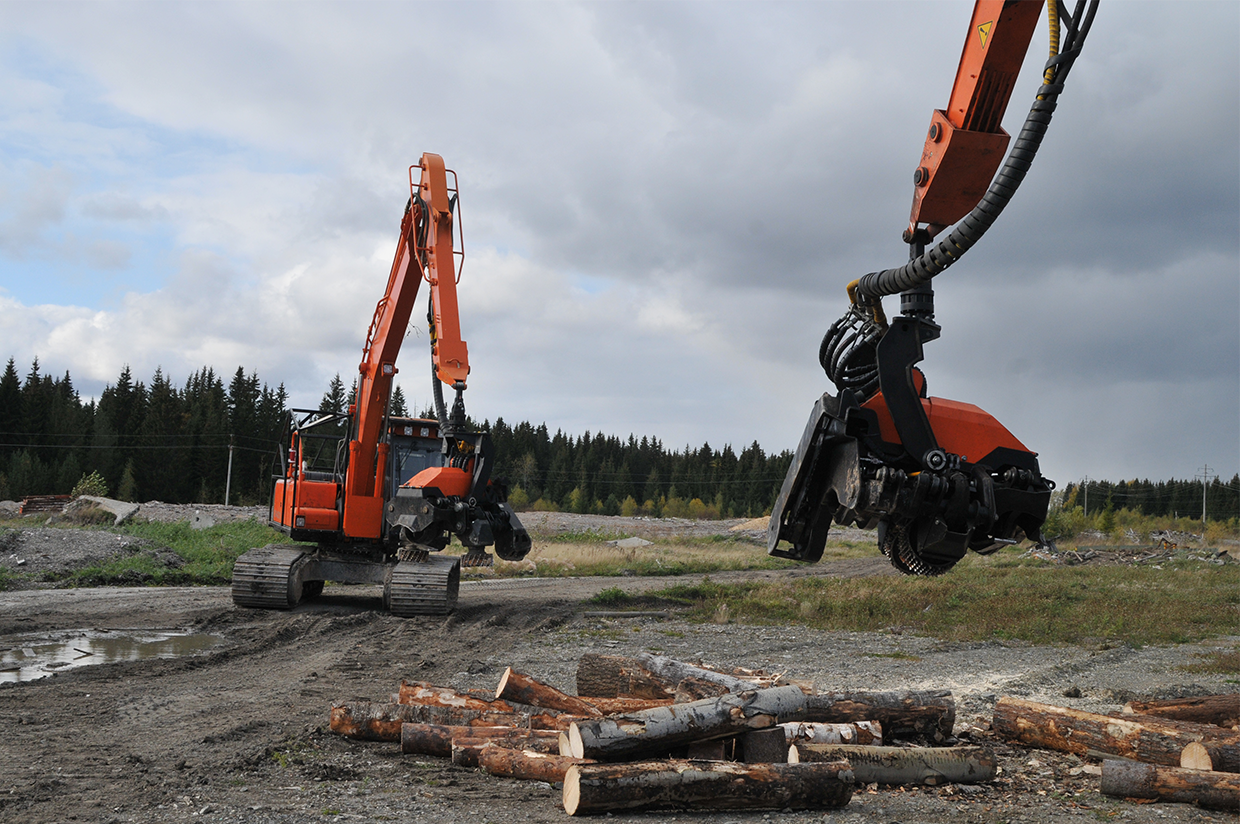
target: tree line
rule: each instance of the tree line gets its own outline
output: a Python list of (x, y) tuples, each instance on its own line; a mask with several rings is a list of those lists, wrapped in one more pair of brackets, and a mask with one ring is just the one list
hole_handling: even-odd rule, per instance
[(1240, 516), (1240, 473), (1227, 480), (1214, 476), (1204, 487), (1201, 479), (1170, 480), (1153, 482), (1147, 479), (1115, 482), (1091, 479), (1077, 484), (1068, 484), (1063, 491), (1063, 509), (1070, 510), (1080, 506), (1084, 515), (1124, 509), (1151, 517), (1190, 518), (1201, 521), (1204, 503), (1206, 517), (1212, 520), (1226, 520)]
[[(132, 501), (160, 500), (171, 503), (222, 503), (227, 488), (230, 504), (266, 504), (279, 463), (288, 417), (288, 395), (282, 383), (273, 387), (239, 366), (228, 383), (209, 366), (198, 370), (180, 385), (159, 370), (144, 384), (127, 365), (96, 399), (83, 399), (66, 371), (62, 378), (43, 373), (36, 358), (23, 378), (11, 357), (0, 379), (0, 501), (40, 494), (69, 494), (83, 479), (95, 474), (110, 496)], [(495, 453), (494, 476), (508, 480), (514, 505), (584, 512), (710, 517), (759, 515), (770, 509), (792, 456), (790, 452), (769, 455), (755, 442), (738, 454), (729, 446), (668, 450), (658, 438), (630, 436), (626, 439), (588, 432), (578, 437), (527, 422), (510, 425), (502, 419), (477, 424), (491, 433)], [(319, 411), (344, 413), (352, 400), (352, 391), (336, 374), (321, 399)], [(391, 405), (394, 414), (408, 414), (403, 394), (397, 387)]]

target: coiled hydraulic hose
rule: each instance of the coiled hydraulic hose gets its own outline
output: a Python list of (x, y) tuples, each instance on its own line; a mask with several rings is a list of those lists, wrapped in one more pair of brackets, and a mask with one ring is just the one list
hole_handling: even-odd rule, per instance
[[(1031, 165), (1050, 122), (1065, 81), (1088, 35), (1099, 0), (1078, 0), (1071, 16), (1057, 9), (1055, 0), (1050, 0), (1051, 36), (1052, 54), (1045, 67), (1043, 82), (1023, 127), (1002, 167), (979, 204), (953, 228), (946, 238), (900, 267), (867, 274), (860, 278), (857, 288), (858, 295), (873, 299), (895, 294), (923, 285), (948, 268), (980, 240), (1009, 202)], [(1066, 24), (1061, 51), (1056, 49), (1061, 21)]]

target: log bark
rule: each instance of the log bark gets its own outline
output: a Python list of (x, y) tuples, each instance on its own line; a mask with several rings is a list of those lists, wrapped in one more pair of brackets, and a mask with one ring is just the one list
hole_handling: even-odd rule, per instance
[(1008, 697), (1003, 697), (996, 704), (993, 723), (994, 731), (1004, 737), (1030, 746), (1087, 756), (1090, 750), (1142, 762), (1178, 767), (1182, 750), (1188, 743), (1223, 744), (1240, 742), (1240, 734), (1214, 726), (1167, 720), (1151, 716), (1108, 716)]
[(1129, 702), (1124, 708), (1124, 712), (1145, 715), (1150, 715), (1173, 720), (1215, 725), (1231, 729), (1240, 724), (1240, 693), (1233, 693), (1166, 700)]
[(629, 657), (586, 653), (579, 660), (576, 676), (576, 691), (578, 696), (586, 698), (604, 697), (608, 698), (625, 697), (655, 699), (671, 699), (676, 683), (660, 680), (644, 669), (638, 660)]
[(672, 684), (677, 684), (686, 679), (699, 679), (726, 687), (729, 692), (737, 693), (754, 690), (756, 685), (752, 682), (734, 676), (705, 669), (669, 658), (642, 652), (636, 659), (643, 668), (661, 681)]
[(1240, 744), (1204, 744), (1200, 742), (1190, 742), (1181, 752), (1179, 767), (1190, 769), (1236, 773), (1240, 773)]
[(1111, 797), (1152, 799), (1195, 804), (1205, 808), (1235, 812), (1240, 809), (1240, 774), (1202, 771), (1117, 760), (1105, 760), (1102, 765), (1101, 792)]
[(508, 666), (504, 671), (496, 691), (496, 698), (531, 705), (584, 717), (601, 716), (601, 712), (581, 698), (568, 695), (527, 675), (517, 672)]
[(399, 688), (399, 703), (417, 705), (461, 708), (487, 712), (514, 712), (518, 710), (509, 702), (495, 698), (485, 698), (461, 693), (449, 688), (435, 686), (425, 682), (410, 682), (402, 681)]
[(676, 760), (638, 763), (581, 765), (570, 767), (564, 778), (563, 800), (565, 811), (572, 815), (656, 808), (685, 808), (695, 810), (784, 809), (819, 809), (844, 807), (853, 795), (853, 776), (847, 762), (804, 764), (759, 764), (745, 765), (727, 762)]
[(503, 748), (489, 743), (478, 752), (478, 765), (487, 773), (498, 776), (555, 783), (564, 781), (566, 771), (575, 765), (590, 764), (595, 762), (558, 755)]
[(332, 731), (345, 736), (369, 740), (400, 741), (401, 723), (416, 723), (452, 726), (497, 726), (552, 730), (565, 730), (580, 717), (565, 714), (561, 715), (489, 712), (450, 707), (360, 702), (350, 704), (339, 702), (331, 707), (329, 724)]
[[(524, 746), (549, 748), (554, 753), (561, 732), (551, 730), (534, 730), (501, 726), (476, 726), (444, 725), (406, 722), (400, 728), (401, 753), (451, 757), (453, 742), (464, 739), (490, 741), (495, 741), (507, 746)], [(525, 743), (535, 740), (543, 743), (533, 744)]]
[(789, 749), (789, 763), (847, 760), (852, 765), (856, 782), (895, 785), (915, 784), (938, 785), (950, 783), (974, 784), (992, 781), (996, 774), (997, 763), (994, 753), (983, 747), (925, 748), (910, 748), (844, 745), (798, 742)]
[(861, 721), (850, 723), (793, 722), (779, 725), (785, 731), (787, 745), (791, 745), (796, 743), (839, 744), (874, 746), (882, 746), (882, 726), (878, 722)]
[(705, 679), (694, 677), (685, 677), (677, 684), (674, 693), (674, 703), (686, 703), (707, 698), (716, 697), (727, 694), (732, 691), (728, 687)]
[(782, 721), (799, 720), (804, 716), (807, 697), (798, 687), (790, 686), (732, 694), (690, 703), (660, 707), (624, 716), (575, 722), (568, 731), (573, 756), (593, 758), (602, 761), (614, 761), (654, 755), (664, 755), (675, 748), (693, 742), (736, 735), (751, 729), (770, 727)]
[(495, 747), (513, 751), (527, 750), (534, 753), (558, 755), (558, 733), (551, 732), (551, 738), (546, 737), (548, 731), (509, 731), (515, 733), (508, 736), (482, 737), (455, 736), (451, 741), (450, 758), (454, 765), (466, 767), (480, 767), (479, 754), (486, 747)]
[(883, 732), (890, 738), (918, 738), (933, 742), (943, 741), (951, 737), (954, 725), (956, 709), (951, 691), (897, 691), (893, 692), (832, 692), (809, 696), (806, 720), (831, 723), (874, 721), (880, 724)]
[(781, 727), (772, 727), (764, 729), (748, 731), (736, 738), (740, 751), (740, 760), (748, 764), (769, 763), (788, 763), (789, 747), (785, 732)]

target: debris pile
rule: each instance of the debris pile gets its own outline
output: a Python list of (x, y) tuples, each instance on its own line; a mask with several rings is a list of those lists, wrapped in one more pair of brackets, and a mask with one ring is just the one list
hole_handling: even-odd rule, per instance
[(1031, 747), (1054, 750), (1101, 760), (1101, 790), (1104, 795), (1132, 799), (1148, 799), (1195, 804), (1206, 808), (1235, 811), (1240, 808), (1240, 693), (1163, 701), (1129, 702), (1124, 714), (1104, 715), (1009, 697), (1001, 698), (996, 704), (992, 729), (1007, 740)]
[(995, 756), (982, 746), (951, 747), (956, 704), (949, 691), (853, 692), (814, 693), (809, 687), (752, 669), (723, 673), (652, 654), (628, 657), (587, 654), (579, 660), (575, 696), (508, 668), (493, 695), (405, 681), (387, 704), (337, 702), (331, 707), (330, 728), (335, 733), (359, 739), (398, 742), (403, 753), (444, 757), (461, 766), (477, 767), (493, 775), (562, 784), (564, 810), (573, 815), (656, 808), (733, 809), (822, 809), (846, 806), (857, 784), (969, 784), (990, 781), (996, 773)]

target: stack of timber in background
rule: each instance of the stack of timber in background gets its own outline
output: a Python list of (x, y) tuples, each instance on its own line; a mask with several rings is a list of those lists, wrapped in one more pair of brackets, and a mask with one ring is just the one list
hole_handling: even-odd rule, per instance
[(956, 706), (949, 691), (814, 693), (806, 686), (750, 669), (724, 673), (649, 654), (632, 658), (586, 654), (579, 663), (575, 697), (510, 668), (505, 671), (493, 695), (404, 681), (389, 704), (337, 703), (331, 707), (331, 731), (351, 737), (400, 743), (402, 752), (450, 758), (455, 765), (480, 768), (493, 775), (563, 784), (563, 807), (572, 815), (655, 808), (734, 809), (816, 809), (846, 806), (857, 783), (977, 783), (994, 778), (995, 756), (982, 747), (888, 746), (893, 738), (936, 745), (951, 741)]
[(996, 705), (992, 729), (1002, 737), (1027, 746), (1061, 751), (1102, 760), (1101, 792), (1114, 797), (1190, 803), (1212, 809), (1240, 811), (1240, 693), (1163, 701), (1130, 702), (1123, 714), (1103, 715), (1008, 697), (1001, 698)]

